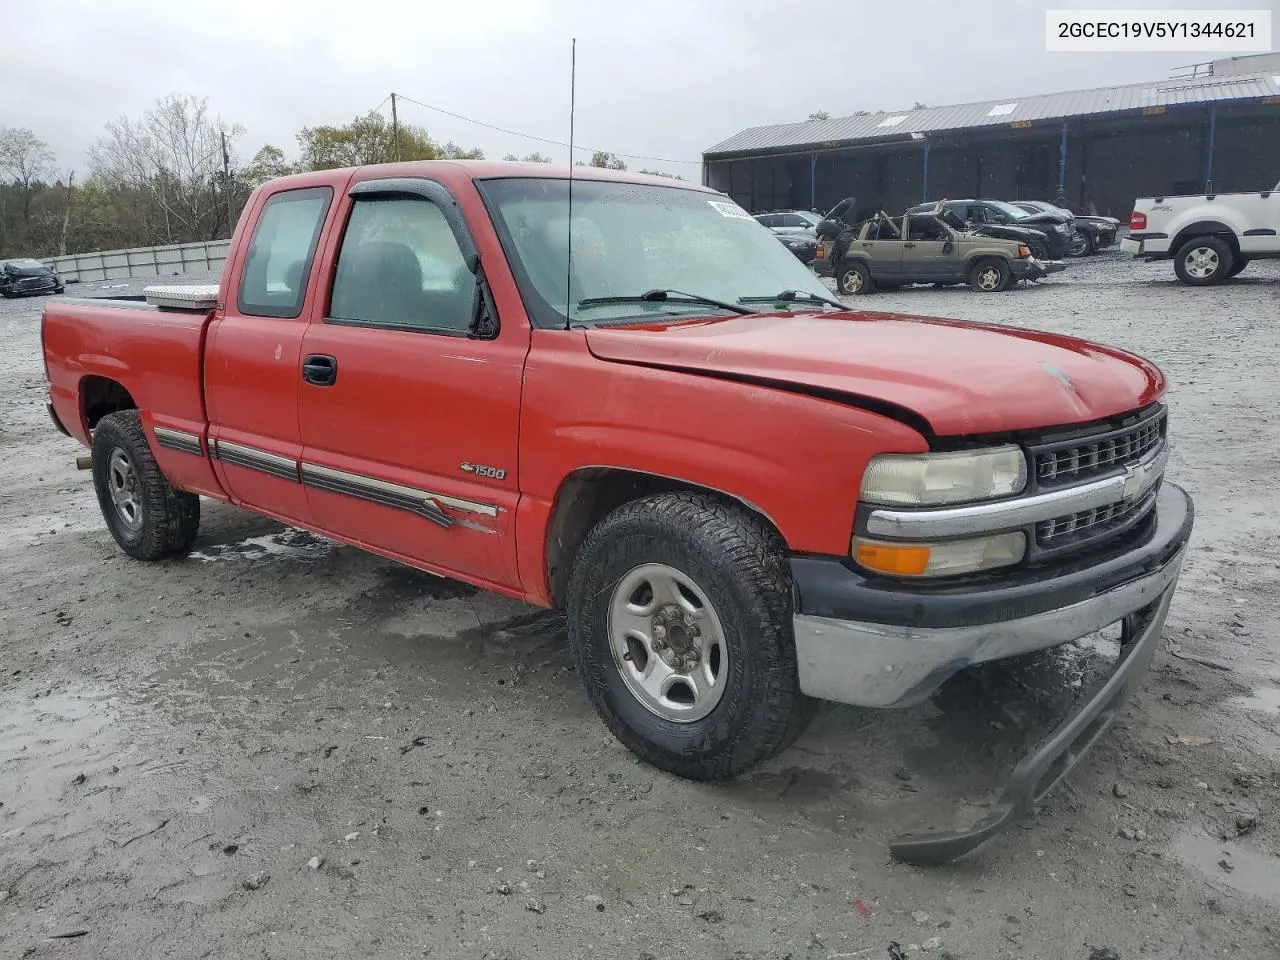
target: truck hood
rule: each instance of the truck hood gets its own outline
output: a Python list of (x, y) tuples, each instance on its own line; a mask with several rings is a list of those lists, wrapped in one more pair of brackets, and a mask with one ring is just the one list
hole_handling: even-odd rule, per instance
[(769, 314), (679, 321), (663, 325), (591, 328), (585, 333), (589, 351), (600, 360), (682, 371), (842, 398), (870, 409), (889, 412), (943, 436), (990, 434), (1089, 422), (1132, 411), (1160, 398), (1166, 380), (1154, 364), (1124, 351), (1058, 335), (956, 320), (849, 311)]

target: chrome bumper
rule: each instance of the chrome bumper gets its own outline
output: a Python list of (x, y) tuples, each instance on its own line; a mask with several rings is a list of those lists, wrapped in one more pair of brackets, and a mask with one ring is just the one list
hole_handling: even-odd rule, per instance
[[(1153, 528), (1131, 547), (1100, 556), (1089, 567), (1067, 567), (1055, 575), (1015, 577), (979, 588), (932, 591), (910, 590), (861, 577), (841, 565), (802, 557), (791, 560), (799, 611), (794, 620), (800, 688), (811, 696), (870, 707), (903, 707), (928, 699), (951, 675), (971, 665), (1051, 648), (1118, 623), (1122, 628), (1121, 653), (1108, 677), (1016, 765), (999, 801), (981, 821), (968, 829), (936, 831), (894, 838), (889, 848), (896, 859), (921, 864), (941, 864), (965, 855), (1033, 809), (1111, 726), (1154, 657), (1176, 587), (1194, 521), (1194, 505), (1183, 490), (1165, 481), (1158, 493)], [(874, 610), (884, 622), (862, 622), (846, 615), (856, 610)]]
[(1158, 570), (1080, 602), (1034, 616), (998, 622), (935, 628), (893, 626), (804, 615), (794, 617), (800, 689), (808, 696), (867, 707), (907, 707), (928, 699), (951, 675), (971, 665), (1044, 650), (1089, 635), (1157, 602), (1162, 608), (1152, 627), (1158, 633), (1181, 570), (1185, 548)]

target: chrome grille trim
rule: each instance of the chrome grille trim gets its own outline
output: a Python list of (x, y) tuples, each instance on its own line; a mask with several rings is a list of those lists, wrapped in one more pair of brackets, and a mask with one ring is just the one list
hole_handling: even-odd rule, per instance
[(1033, 444), (1030, 449), (1033, 459), (1033, 475), (1037, 484), (1043, 487), (1058, 487), (1086, 481), (1141, 460), (1163, 444), (1167, 423), (1167, 409), (1161, 407), (1139, 422), (1115, 429), (1055, 443)]

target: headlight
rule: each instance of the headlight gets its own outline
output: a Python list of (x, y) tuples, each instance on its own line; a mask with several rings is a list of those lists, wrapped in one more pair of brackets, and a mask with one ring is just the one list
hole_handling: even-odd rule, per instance
[(864, 474), (860, 496), (861, 501), (874, 504), (917, 506), (947, 504), (990, 499), (1015, 494), (1023, 490), (1027, 481), (1026, 460), (1020, 448), (1014, 445), (983, 450), (946, 453), (880, 455), (871, 460)]
[(1023, 533), (1015, 532), (974, 539), (928, 543), (893, 543), (854, 537), (852, 555), (859, 565), (869, 570), (895, 576), (916, 577), (933, 577), (977, 572), (1018, 563), (1025, 555), (1026, 539)]

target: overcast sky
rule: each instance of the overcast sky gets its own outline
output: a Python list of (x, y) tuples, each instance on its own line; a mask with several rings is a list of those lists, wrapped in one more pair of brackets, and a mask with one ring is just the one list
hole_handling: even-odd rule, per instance
[[(63, 0), (50, 4), (0, 0), (0, 7), (16, 4), (20, 15), (6, 18), (0, 42), (0, 126), (29, 127), (55, 149), (60, 170), (85, 169), (85, 153), (110, 118), (141, 115), (156, 98), (170, 92), (209, 96), (211, 111), (246, 128), (236, 152), (245, 160), (266, 142), (295, 151), (294, 133), (303, 126), (344, 123), (380, 104), (391, 90), (462, 115), (554, 140), (568, 140), (570, 38), (577, 37), (577, 144), (628, 154), (696, 162), (702, 150), (748, 126), (802, 120), (812, 111), (894, 110), (918, 101), (940, 105), (1166, 78), (1174, 67), (1214, 57), (1191, 54), (1046, 54), (1044, 10), (1106, 7), (1104, 0), (912, 0), (803, 3), (796, 0), (483, 0), (477, 3), (432, 0)], [(481, 147), (492, 157), (538, 150), (563, 162), (566, 149), (496, 132), (405, 103), (401, 120), (426, 125), (434, 139)], [(1127, 0), (1125, 8), (1269, 8), (1280, 26), (1280, 0), (1201, 0), (1196, 2)], [(631, 168), (655, 167), (697, 178), (697, 164), (628, 159)]]

